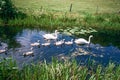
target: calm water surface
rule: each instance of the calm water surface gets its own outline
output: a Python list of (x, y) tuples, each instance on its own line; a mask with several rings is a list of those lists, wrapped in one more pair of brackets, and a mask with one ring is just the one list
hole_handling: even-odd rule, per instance
[[(50, 43), (51, 43), (50, 46), (46, 46), (34, 47), (33, 46), (34, 56), (23, 56), (23, 53), (29, 51), (31, 47), (30, 44), (36, 42), (38, 40), (40, 40), (40, 44), (47, 42), (49, 42), (43, 38), (42, 35), (51, 32), (47, 32), (42, 30), (32, 29), (34, 30), (26, 29), (25, 29), (20, 32), (18, 32), (16, 36), (14, 38), (16, 42), (16, 43), (20, 44), (20, 46), (16, 48), (10, 48), (7, 52), (7, 54), (0, 54), (0, 56), (5, 57), (11, 56), (12, 57), (16, 60), (17, 60), (17, 63), (21, 65), (24, 64), (34, 62), (42, 62), (45, 58), (47, 62), (50, 62), (52, 57), (53, 56), (59, 59), (60, 60), (64, 60), (76, 58), (75, 59), (82, 64), (83, 63), (85, 63), (88, 58), (90, 58), (97, 62), (97, 63), (108, 64), (109, 61), (112, 61), (119, 64), (120, 62), (120, 49), (116, 46), (113, 45), (110, 41), (108, 45), (101, 45), (105, 43), (101, 41), (99, 44), (98, 39), (102, 40), (102, 38), (102, 37), (97, 36), (93, 35), (94, 37), (92, 39), (92, 43), (90, 44), (90, 48), (87, 47), (87, 45), (78, 45), (74, 43), (73, 45), (67, 45), (63, 44), (62, 46), (54, 46), (55, 40), (51, 40)], [(75, 39), (75, 37), (71, 36), (64, 35), (60, 33), (58, 39), (58, 41), (64, 39), (66, 40), (64, 41), (70, 41), (71, 39)], [(82, 37), (86, 39), (89, 37), (87, 36), (88, 37)]]

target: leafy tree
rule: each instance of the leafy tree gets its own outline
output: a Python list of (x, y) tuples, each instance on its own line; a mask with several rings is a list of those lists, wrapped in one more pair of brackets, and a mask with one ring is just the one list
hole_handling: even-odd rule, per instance
[(17, 7), (16, 9), (14, 5), (13, 5), (11, 0), (0, 0), (0, 18), (2, 19), (6, 22), (10, 19), (14, 19), (20, 17), (25, 17), (25, 14), (17, 10)]

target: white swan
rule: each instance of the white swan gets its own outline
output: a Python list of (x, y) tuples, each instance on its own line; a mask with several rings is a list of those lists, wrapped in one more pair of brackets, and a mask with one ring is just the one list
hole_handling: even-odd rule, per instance
[(30, 51), (23, 53), (23, 56), (33, 55), (34, 54), (33, 49), (33, 47), (31, 47), (31, 51)]
[(74, 42), (77, 44), (90, 44), (90, 41), (93, 36), (94, 35), (90, 35), (88, 41), (82, 38), (77, 39), (76, 38)]
[(0, 53), (6, 53), (7, 49), (7, 47), (5, 47), (5, 48), (0, 50)]
[(72, 45), (73, 43), (73, 39), (70, 40), (72, 41), (68, 41), (64, 43), (67, 45)]
[(50, 46), (50, 42), (47, 42), (45, 43), (40, 44), (43, 46)]
[(56, 46), (59, 46), (63, 44), (65, 39), (58, 41), (54, 43)]
[(0, 53), (3, 53), (7, 50), (4, 49), (2, 50), (0, 50)]
[(58, 36), (57, 35), (58, 31), (56, 29), (54, 34), (45, 34), (43, 35), (44, 39), (48, 40), (52, 40), (50, 39), (55, 40), (56, 40)]
[(38, 42), (33, 43), (29, 44), (34, 47), (35, 46), (40, 46), (40, 42), (39, 44), (40, 40), (36, 41)]

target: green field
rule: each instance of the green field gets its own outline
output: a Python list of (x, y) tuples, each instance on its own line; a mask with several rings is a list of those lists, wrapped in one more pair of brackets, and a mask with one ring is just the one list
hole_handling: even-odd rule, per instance
[(102, 13), (117, 13), (120, 9), (120, 0), (12, 0), (14, 3), (16, 7), (21, 8), (32, 10), (36, 11), (35, 12), (35, 13), (39, 12), (40, 9), (41, 11), (41, 7), (44, 11), (48, 10), (46, 11), (54, 11), (65, 12), (69, 12), (71, 2), (73, 6), (72, 8), (72, 12), (76, 12), (80, 13), (82, 12), (97, 13), (95, 12)]

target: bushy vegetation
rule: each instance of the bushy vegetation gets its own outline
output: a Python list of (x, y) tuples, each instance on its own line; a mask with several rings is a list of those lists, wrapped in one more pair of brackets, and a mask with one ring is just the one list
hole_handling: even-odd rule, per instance
[(16, 14), (17, 13), (15, 8), (12, 3), (11, 0), (1, 0), (0, 3), (0, 17), (3, 19), (14, 19)]
[(21, 68), (17, 68), (19, 67), (17, 66), (15, 61), (10, 58), (6, 58), (4, 59), (0, 59), (0, 80), (104, 80), (102, 79), (107, 80), (119, 80), (120, 78), (120, 65), (115, 66), (115, 64), (114, 63), (110, 63), (105, 67), (104, 67), (101, 65), (97, 65), (97, 66), (93, 64), (89, 64), (88, 62), (89, 65), (82, 66), (78, 65), (76, 61), (74, 60), (70, 62), (70, 61), (61, 62), (56, 60), (57, 59), (53, 59), (51, 63), (46, 63), (46, 61), (45, 61), (42, 63), (35, 64), (31, 63), (30, 65), (27, 65)]
[(20, 18), (26, 17), (24, 16), (26, 15), (18, 10), (17, 9), (12, 3), (11, 0), (0, 0), (0, 17), (3, 21), (3, 23), (7, 24), (9, 20), (14, 19), (19, 17)]

